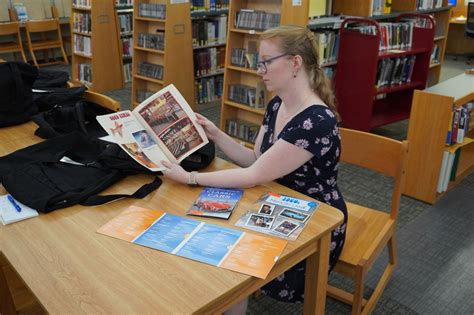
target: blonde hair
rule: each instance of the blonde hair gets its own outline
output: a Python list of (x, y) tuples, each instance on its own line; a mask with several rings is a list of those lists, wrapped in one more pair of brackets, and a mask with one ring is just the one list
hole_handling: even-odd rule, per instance
[(283, 25), (266, 30), (261, 36), (261, 40), (277, 40), (278, 43), (283, 53), (294, 56), (297, 55), (301, 56), (305, 70), (309, 75), (311, 85), (313, 89), (323, 101), (334, 113), (339, 118), (336, 106), (336, 99), (329, 80), (318, 63), (319, 57), (318, 42), (314, 33), (305, 27), (290, 25)]

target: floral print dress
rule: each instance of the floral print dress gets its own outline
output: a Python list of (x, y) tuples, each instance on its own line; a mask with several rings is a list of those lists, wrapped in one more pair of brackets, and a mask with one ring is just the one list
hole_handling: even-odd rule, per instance
[[(313, 158), (291, 173), (277, 180), (281, 184), (339, 209), (344, 215), (344, 223), (332, 232), (330, 251), (330, 262), (329, 271), (333, 268), (342, 250), (345, 236), (345, 230), (347, 222), (347, 210), (346, 205), (337, 186), (337, 175), (340, 153), (340, 139), (336, 116), (329, 108), (323, 105), (312, 105), (296, 115), (284, 126), (277, 139), (282, 139), (290, 143), (307, 150), (313, 154)], [(305, 261), (302, 261), (263, 287), (261, 292), (283, 302), (303, 302), (304, 294), (304, 287)], [(264, 134), (260, 151), (264, 154), (274, 143), (274, 130), (278, 111), (282, 100), (277, 96), (269, 102), (263, 121)]]

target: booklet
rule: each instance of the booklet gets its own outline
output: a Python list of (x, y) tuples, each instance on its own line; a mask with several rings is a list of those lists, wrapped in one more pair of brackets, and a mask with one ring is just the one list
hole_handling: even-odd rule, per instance
[(304, 228), (309, 219), (318, 206), (318, 202), (293, 197), (269, 192), (261, 196), (254, 204), (251, 210), (241, 217), (234, 225), (243, 227), (263, 233), (290, 240), (296, 240)]
[(288, 241), (266, 236), (248, 233), (217, 225), (205, 223), (200, 221), (167, 213), (160, 211), (131, 206), (116, 217), (101, 227), (97, 232), (109, 236), (186, 258), (264, 279), (266, 278), (286, 246)]
[(195, 201), (192, 206), (186, 213), (190, 215), (228, 219), (231, 215), (236, 205), (242, 196), (244, 190), (238, 189), (232, 189), (208, 187), (205, 187), (199, 196)]
[(0, 196), (0, 219), (4, 225), (17, 222), (23, 220), (38, 216), (38, 212), (35, 210), (23, 204), (16, 200), (10, 195), (6, 195)]
[(161, 164), (162, 160), (179, 163), (188, 156), (209, 142), (203, 128), (195, 121), (196, 117), (190, 106), (176, 88), (171, 84), (157, 92), (141, 103), (132, 111), (127, 110), (105, 115), (97, 116), (98, 121), (111, 137), (114, 142), (118, 144), (133, 158), (139, 163), (152, 171), (160, 171), (166, 168)]

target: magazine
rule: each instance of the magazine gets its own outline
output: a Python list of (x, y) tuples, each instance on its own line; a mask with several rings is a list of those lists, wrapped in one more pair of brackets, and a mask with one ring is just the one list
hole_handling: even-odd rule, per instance
[(238, 189), (232, 189), (208, 187), (205, 187), (199, 196), (195, 201), (192, 206), (186, 213), (190, 215), (228, 219), (231, 215), (236, 205), (242, 196), (244, 190)]
[(105, 115), (97, 116), (98, 121), (115, 143), (119, 144), (127, 153), (139, 163), (152, 171), (160, 171), (166, 168), (161, 164), (162, 160), (175, 163), (179, 163), (188, 156), (209, 142), (202, 127), (195, 122), (196, 116), (188, 104), (175, 86), (171, 84), (151, 96), (141, 103), (132, 111), (127, 110)]
[(254, 204), (251, 210), (249, 211), (238, 220), (235, 225), (282, 238), (290, 240), (296, 240), (299, 235), (302, 231), (313, 213), (319, 205), (317, 201), (306, 200), (284, 195), (277, 194), (269, 192), (261, 196)]
[(131, 206), (116, 217), (101, 227), (97, 232), (109, 236), (179, 256), (215, 266), (265, 279), (282, 253), (287, 244), (287, 241), (237, 230), (184, 217), (178, 216), (160, 211)]

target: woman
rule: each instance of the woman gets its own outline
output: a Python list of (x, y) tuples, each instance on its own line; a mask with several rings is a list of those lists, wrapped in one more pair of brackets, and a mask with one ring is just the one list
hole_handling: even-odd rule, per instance
[[(202, 125), (210, 139), (214, 141), (231, 160), (243, 168), (204, 173), (188, 173), (178, 165), (162, 162), (168, 169), (164, 175), (181, 183), (196, 182), (203, 186), (226, 187), (250, 187), (274, 180), (286, 186), (339, 209), (344, 215), (344, 223), (332, 232), (330, 260), (330, 270), (334, 267), (341, 252), (344, 241), (347, 213), (346, 206), (337, 186), (337, 175), (340, 152), (340, 142), (334, 96), (327, 78), (318, 64), (318, 45), (314, 34), (306, 28), (295, 26), (282, 26), (265, 31), (262, 35), (259, 50), (258, 74), (262, 77), (268, 91), (277, 94), (268, 104), (260, 130), (256, 140), (254, 150), (247, 149), (236, 142), (203, 116), (197, 114), (197, 121)], [(265, 286), (262, 292), (281, 301), (292, 302), (303, 302), (305, 261), (303, 261)]]

